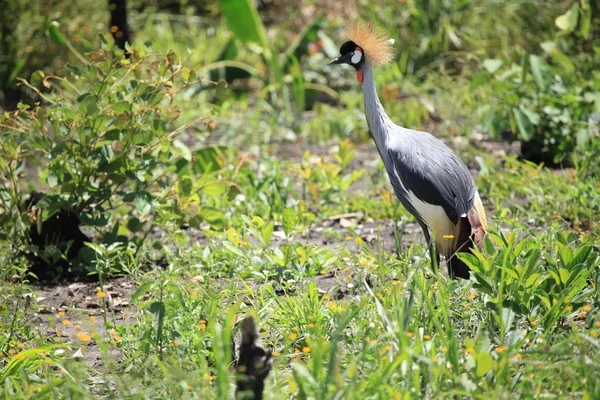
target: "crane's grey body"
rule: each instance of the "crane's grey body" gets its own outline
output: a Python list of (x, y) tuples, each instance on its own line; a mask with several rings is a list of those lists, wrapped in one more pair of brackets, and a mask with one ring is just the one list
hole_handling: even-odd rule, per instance
[(382, 158), (395, 193), (403, 205), (417, 220), (424, 231), (426, 240), (430, 242), (428, 229), (432, 231), (440, 249), (448, 257), (453, 250), (454, 241), (450, 240), (443, 241), (442, 237), (458, 237), (460, 226), (459, 221), (473, 208), (477, 194), (473, 179), (466, 165), (441, 141), (428, 133), (404, 128), (392, 123), (380, 102), (377, 95), (372, 67), (367, 60), (362, 67), (365, 110), (368, 125), (378, 150)]

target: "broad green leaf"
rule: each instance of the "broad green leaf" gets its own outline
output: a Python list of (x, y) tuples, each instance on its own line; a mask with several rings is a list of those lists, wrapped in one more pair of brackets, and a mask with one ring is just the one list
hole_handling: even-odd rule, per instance
[(295, 250), (299, 257), (299, 260), (301, 264), (305, 264), (307, 259), (307, 256), (306, 251), (303, 247), (299, 247), (295, 249)]
[(561, 260), (563, 266), (566, 267), (570, 264), (573, 258), (573, 254), (569, 246), (564, 246), (560, 249), (559, 254), (559, 256)]
[(144, 224), (138, 219), (139, 218), (133, 217), (127, 221), (127, 225), (126, 225), (130, 232), (134, 233), (139, 231), (143, 226)]
[(486, 72), (480, 72), (473, 76), (473, 77), (471, 81), (470, 88), (471, 91), (475, 90), (475, 89), (484, 84), (488, 82), (489, 76)]
[(152, 209), (152, 203), (153, 199), (151, 195), (147, 191), (143, 191), (135, 194), (135, 206), (138, 211), (144, 214), (148, 214)]
[(503, 64), (503, 61), (499, 59), (487, 59), (482, 62), (482, 66), (491, 74), (493, 74), (501, 68)]
[(194, 71), (187, 67), (183, 67), (181, 71), (181, 76), (182, 74), (183, 79), (189, 82), (197, 80), (196, 79), (196, 74)]
[(550, 71), (549, 67), (544, 59), (536, 55), (530, 55), (530, 63), (533, 76), (538, 87), (542, 90), (546, 90), (547, 82), (550, 77)]
[(226, 222), (225, 218), (225, 214), (221, 210), (211, 207), (202, 207), (201, 212), (202, 217), (212, 228), (216, 230), (220, 230), (224, 229)]
[(274, 229), (274, 223), (272, 222), (268, 224), (262, 229), (262, 234), (263, 242), (266, 246), (270, 243)]
[(515, 118), (520, 136), (525, 141), (529, 141), (533, 138), (534, 134), (534, 129), (533, 125), (529, 119), (521, 109), (515, 108), (513, 110), (513, 114)]
[(58, 182), (58, 178), (54, 175), (53, 174), (49, 174), (46, 179), (48, 186), (51, 187), (51, 188), (56, 186)]
[(575, 29), (577, 25), (578, 17), (579, 6), (577, 2), (574, 2), (570, 9), (564, 14), (556, 18), (555, 22), (558, 28), (567, 33), (571, 32)]
[(239, 246), (241, 242), (239, 235), (239, 234), (236, 229), (232, 227), (227, 230), (227, 236), (230, 242), (234, 244), (235, 246)]
[(104, 227), (110, 222), (112, 215), (111, 213), (97, 214), (84, 213), (80, 213), (79, 216), (80, 220), (83, 225), (99, 227)]
[(34, 72), (31, 75), (30, 81), (33, 86), (39, 86), (42, 82), (45, 77), (45, 75), (43, 71), (42, 70), (38, 70)]
[(477, 364), (476, 369), (476, 374), (479, 378), (483, 376), (492, 368), (493, 364), (493, 359), (491, 355), (487, 353), (478, 353), (476, 359)]
[(245, 43), (253, 42), (259, 44), (266, 50), (269, 46), (265, 29), (259, 14), (255, 6), (254, 1), (250, 0), (220, 0), (219, 3), (221, 8), (222, 14), (225, 18), (230, 31), (241, 41)]
[(114, 112), (118, 113), (129, 112), (131, 109), (131, 105), (132, 104), (127, 101), (123, 100), (116, 103), (111, 107)]
[(228, 149), (226, 146), (207, 146), (193, 152), (193, 156), (194, 160), (193, 167), (194, 172), (199, 175), (202, 175), (219, 170), (224, 165), (220, 155)]
[(528, 288), (532, 287), (536, 282), (536, 281), (540, 275), (539, 273), (534, 273), (526, 280), (525, 287)]
[(230, 184), (226, 182), (220, 181), (216, 181), (214, 182), (209, 184), (202, 187), (202, 192), (216, 199), (219, 195), (220, 196), (228, 191), (230, 187)]
[(136, 300), (145, 294), (152, 289), (152, 288), (156, 282), (157, 281), (149, 281), (144, 283), (133, 293), (129, 302), (129, 305), (133, 304)]
[(568, 282), (571, 275), (570, 271), (564, 268), (560, 268), (559, 271), (559, 272), (561, 283), (565, 284)]
[(521, 111), (526, 115), (530, 122), (534, 125), (538, 125), (540, 122), (541, 118), (539, 114), (524, 107), (520, 107)]
[(190, 195), (192, 191), (193, 185), (193, 183), (190, 177), (186, 176), (184, 177), (183, 177), (179, 183), (178, 188), (181, 195), (182, 196), (186, 197)]
[(78, 108), (81, 113), (87, 116), (92, 116), (96, 115), (99, 111), (96, 96), (90, 94), (80, 97), (81, 100)]
[(298, 216), (295, 210), (291, 208), (287, 208), (283, 211), (282, 220), (284, 232), (287, 236), (288, 235), (296, 228), (298, 220)]

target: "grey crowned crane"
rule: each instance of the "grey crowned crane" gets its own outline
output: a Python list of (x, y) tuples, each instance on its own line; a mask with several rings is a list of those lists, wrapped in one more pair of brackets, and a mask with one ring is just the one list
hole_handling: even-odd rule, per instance
[(469, 279), (470, 273), (468, 266), (455, 256), (459, 252), (470, 252), (474, 242), (480, 249), (487, 229), (486, 215), (471, 174), (461, 159), (441, 141), (428, 133), (405, 128), (397, 125), (391, 121), (379, 100), (374, 79), (374, 68), (388, 65), (392, 59), (392, 40), (388, 40), (385, 31), (368, 23), (356, 23), (345, 30), (351, 40), (344, 43), (340, 49), (341, 56), (331, 61), (329, 65), (348, 64), (355, 68), (357, 80), (363, 85), (364, 104), (367, 123), (396, 195), (402, 204), (416, 219), (421, 227), (430, 250), (431, 262), (439, 264), (439, 252), (445, 255), (449, 276)]

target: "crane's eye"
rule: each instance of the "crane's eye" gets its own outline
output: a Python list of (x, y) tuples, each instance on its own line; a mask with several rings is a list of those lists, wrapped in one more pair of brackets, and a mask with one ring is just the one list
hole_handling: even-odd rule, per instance
[(351, 62), (354, 64), (359, 64), (362, 59), (362, 52), (361, 52), (357, 50), (350, 53), (351, 55)]

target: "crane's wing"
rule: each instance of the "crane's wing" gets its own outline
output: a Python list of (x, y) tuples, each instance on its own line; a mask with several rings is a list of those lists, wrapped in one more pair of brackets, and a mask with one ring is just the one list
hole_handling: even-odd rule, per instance
[(473, 179), (466, 165), (444, 144), (430, 134), (419, 132), (418, 143), (404, 143), (402, 148), (388, 148), (386, 154), (382, 154), (390, 180), (396, 194), (406, 209), (414, 215), (422, 218), (409, 199), (411, 193), (423, 202), (433, 205), (441, 206), (452, 223), (457, 224), (460, 217), (465, 217), (467, 213), (474, 205), (476, 189)]

